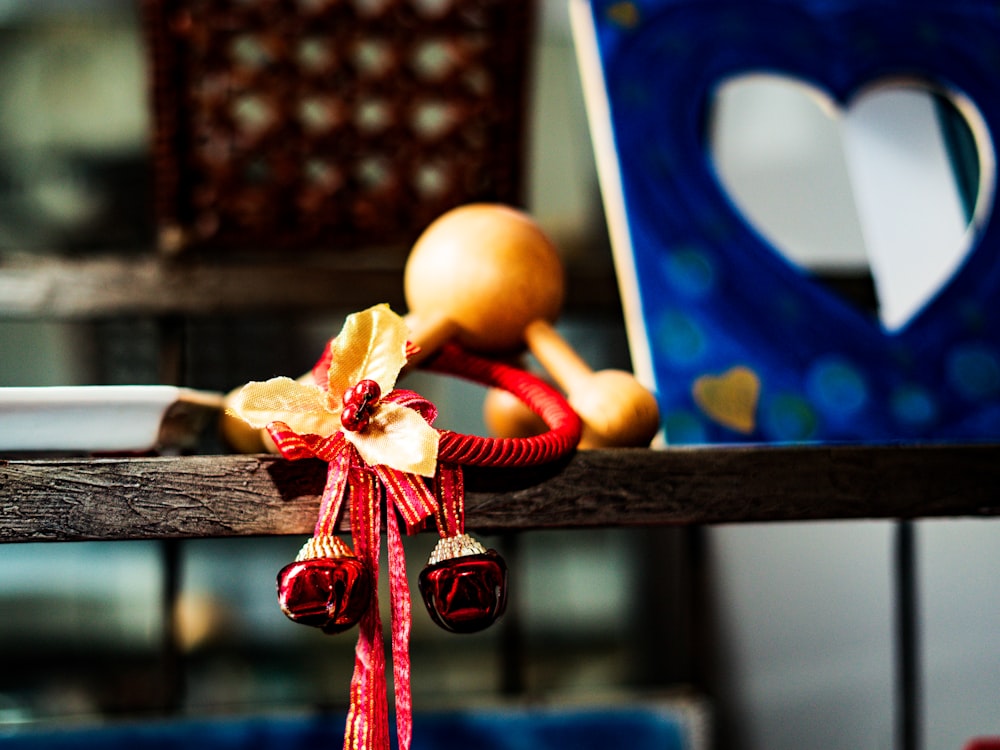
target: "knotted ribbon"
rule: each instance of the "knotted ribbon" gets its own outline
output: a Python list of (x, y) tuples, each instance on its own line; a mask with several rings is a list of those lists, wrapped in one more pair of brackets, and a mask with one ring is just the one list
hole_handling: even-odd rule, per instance
[[(394, 388), (395, 380), (406, 361), (409, 349), (405, 324), (384, 304), (348, 317), (341, 334), (333, 340), (313, 371), (316, 386), (281, 377), (243, 387), (230, 409), (254, 427), (265, 427), (281, 455), (288, 459), (318, 458), (328, 463), (327, 479), (312, 541), (333, 538), (344, 501), (348, 500), (355, 553), (372, 576), (371, 599), (360, 623), (344, 746), (345, 750), (387, 750), (389, 742), (385, 653), (377, 595), (381, 530), (381, 497), (385, 496), (397, 734), (400, 750), (409, 749), (412, 733), (409, 654), (410, 600), (397, 512), (408, 535), (420, 530), (425, 520), (437, 514), (437, 500), (422, 478), (433, 476), (437, 468), (438, 432), (430, 426), (437, 414), (434, 406), (414, 392)], [(350, 389), (365, 380), (376, 382), (380, 396), (368, 406), (363, 429), (349, 429), (343, 416)]]
[[(395, 382), (411, 351), (404, 321), (383, 304), (350, 316), (312, 371), (316, 386), (284, 377), (247, 385), (238, 393), (229, 410), (254, 427), (267, 429), (279, 452), (287, 459), (318, 458), (329, 465), (315, 534), (306, 547), (330, 548), (345, 500), (349, 501), (351, 529), (356, 555), (372, 576), (370, 603), (361, 619), (343, 750), (389, 750), (389, 739), (385, 651), (377, 595), (381, 530), (380, 499), (385, 496), (391, 613), (392, 651), (398, 747), (409, 750), (412, 736), (409, 646), (411, 608), (398, 517), (402, 517), (406, 534), (416, 533), (432, 515), (443, 538), (464, 534), (464, 494), (463, 465), (508, 466), (536, 464), (563, 457), (578, 444), (581, 422), (558, 393), (544, 383), (522, 371), (470, 355), (448, 344), (426, 364), (431, 369), (464, 376), (479, 383), (504, 388), (527, 403), (549, 425), (549, 432), (528, 438), (481, 438), (432, 428), (437, 408), (416, 393), (395, 388)], [(375, 381), (379, 396), (366, 405), (363, 421), (346, 417), (348, 394), (364, 381)], [(433, 493), (424, 478), (434, 477)]]
[[(380, 497), (385, 495), (391, 609), (392, 655), (397, 733), (400, 750), (409, 749), (412, 732), (412, 712), (409, 649), (411, 608), (402, 543), (397, 514), (402, 517), (407, 534), (419, 531), (426, 519), (438, 512), (437, 500), (420, 477), (383, 465), (369, 466), (361, 458), (356, 448), (339, 433), (327, 439), (298, 435), (278, 421), (268, 426), (268, 431), (282, 456), (289, 459), (315, 457), (328, 463), (328, 472), (314, 538), (334, 536), (345, 499), (349, 501), (351, 531), (355, 553), (370, 572), (372, 579), (371, 601), (360, 623), (344, 746), (345, 750), (382, 750), (389, 747), (389, 738), (384, 647), (377, 592), (378, 587), (381, 528)], [(392, 391), (387, 398), (402, 402), (412, 401), (416, 394), (404, 391)]]

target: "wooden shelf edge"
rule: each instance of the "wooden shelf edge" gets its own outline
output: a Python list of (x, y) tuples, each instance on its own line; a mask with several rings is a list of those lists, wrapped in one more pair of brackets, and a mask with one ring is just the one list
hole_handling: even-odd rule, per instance
[[(729, 447), (672, 448), (664, 451), (629, 449), (579, 452), (563, 465), (519, 470), (467, 471), (467, 526), (483, 532), (553, 528), (740, 523), (847, 519), (1000, 516), (1000, 445), (927, 445), (923, 446)], [(184, 457), (0, 460), (0, 542), (74, 541), (310, 534), (315, 523), (326, 466), (316, 461), (290, 462), (271, 456), (198, 456)]]

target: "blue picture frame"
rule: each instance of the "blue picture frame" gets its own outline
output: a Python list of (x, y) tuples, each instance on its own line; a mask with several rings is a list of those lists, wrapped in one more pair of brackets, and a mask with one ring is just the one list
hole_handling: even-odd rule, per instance
[(855, 307), (784, 259), (741, 215), (719, 183), (706, 145), (706, 122), (714, 93), (725, 80), (750, 72), (770, 72), (802, 79), (843, 104), (871, 82), (903, 76), (961, 93), (975, 104), (989, 133), (1000, 133), (1000, 4), (979, 0), (577, 0), (574, 22), (598, 162), (637, 371), (656, 388), (667, 443), (973, 441), (997, 438), (1000, 428), (1000, 223), (987, 218), (975, 245), (951, 280), (900, 330), (885, 331), (874, 314)]

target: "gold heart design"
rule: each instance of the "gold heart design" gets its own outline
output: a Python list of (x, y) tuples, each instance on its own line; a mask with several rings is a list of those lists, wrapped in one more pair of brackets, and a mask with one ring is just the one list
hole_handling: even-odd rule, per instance
[(744, 366), (736, 366), (719, 375), (703, 375), (695, 380), (692, 391), (695, 402), (707, 416), (719, 424), (744, 434), (749, 434), (755, 430), (757, 405), (761, 386), (760, 380), (754, 371)]

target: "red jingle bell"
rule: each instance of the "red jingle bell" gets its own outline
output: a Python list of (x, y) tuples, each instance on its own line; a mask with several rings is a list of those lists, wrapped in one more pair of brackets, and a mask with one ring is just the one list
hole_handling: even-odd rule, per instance
[(473, 633), (487, 628), (500, 618), (506, 608), (507, 590), (507, 567), (501, 556), (493, 549), (488, 550), (466, 534), (440, 539), (424, 571), (420, 574), (418, 583), (424, 602), (433, 621), (446, 630), (457, 633)]
[(359, 622), (370, 603), (371, 581), (367, 568), (341, 541), (332, 555), (302, 558), (282, 568), (277, 577), (278, 600), (283, 613), (294, 622), (320, 628), (327, 634), (336, 634), (349, 629)]

